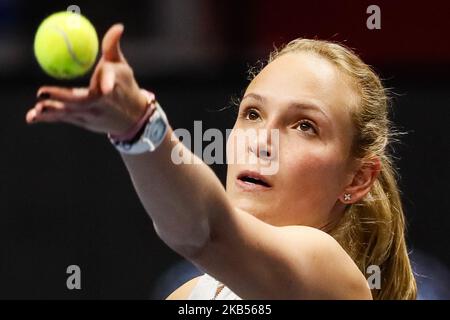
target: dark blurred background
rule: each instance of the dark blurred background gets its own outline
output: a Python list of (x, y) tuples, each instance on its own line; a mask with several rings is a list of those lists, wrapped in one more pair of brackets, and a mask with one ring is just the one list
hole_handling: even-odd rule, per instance
[[(0, 0), (0, 97), (3, 120), (0, 126), (0, 299), (60, 298), (65, 299), (163, 299), (172, 289), (200, 272), (173, 252), (156, 236), (150, 220), (139, 201), (120, 157), (104, 136), (61, 124), (27, 126), (24, 119), (26, 111), (34, 105), (36, 90), (42, 85), (85, 86), (90, 76), (73, 81), (58, 81), (50, 78), (41, 71), (33, 55), (33, 38), (40, 21), (50, 14), (76, 4), (95, 26), (100, 38), (112, 23), (122, 22), (125, 26), (122, 48), (141, 86), (155, 92), (164, 108), (173, 127), (192, 130), (194, 120), (203, 120), (203, 128), (231, 128), (234, 120), (233, 109), (219, 110), (231, 105), (232, 97), (239, 97), (248, 83), (246, 69), (267, 57), (273, 48), (298, 37), (311, 37), (339, 41), (355, 49), (365, 61), (373, 66), (395, 93), (393, 119), (398, 128), (408, 133), (395, 148), (405, 209), (408, 220), (408, 239), (423, 298), (448, 298), (450, 257), (448, 244), (450, 227), (449, 202), (449, 132), (450, 82), (449, 1), (410, 2), (406, 1), (232, 1), (193, 0), (87, 1), (44, 1)], [(68, 290), (66, 268), (71, 264), (79, 265), (82, 272), (82, 290)], [(367, 7), (375, 3), (381, 8), (381, 30), (370, 30), (366, 27)], [(212, 165), (222, 182), (226, 175), (226, 165)]]

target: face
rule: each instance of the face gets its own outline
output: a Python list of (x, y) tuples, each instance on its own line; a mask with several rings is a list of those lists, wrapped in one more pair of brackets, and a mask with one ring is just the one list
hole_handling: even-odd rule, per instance
[[(353, 134), (350, 111), (355, 102), (355, 95), (348, 81), (338, 69), (325, 59), (311, 53), (290, 53), (279, 57), (266, 66), (253, 80), (248, 87), (239, 107), (239, 114), (228, 140), (227, 151), (228, 166), (226, 188), (229, 198), (234, 206), (250, 213), (268, 223), (279, 226), (294, 225), (306, 225), (321, 228), (333, 222), (346, 206), (339, 199), (351, 179), (352, 165), (350, 150)], [(272, 174), (262, 174), (262, 178), (269, 187), (256, 184), (249, 177), (238, 179), (240, 175), (248, 176), (250, 172), (263, 173), (262, 167), (279, 168)], [(244, 146), (236, 139), (239, 134), (250, 131), (267, 133), (248, 138)], [(247, 162), (231, 161), (241, 156), (244, 151)], [(274, 139), (270, 132), (277, 132), (279, 139)], [(258, 161), (249, 162), (252, 157)]]

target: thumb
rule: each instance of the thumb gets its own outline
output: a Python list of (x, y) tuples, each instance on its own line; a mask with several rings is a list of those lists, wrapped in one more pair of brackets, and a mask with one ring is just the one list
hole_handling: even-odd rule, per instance
[(120, 39), (122, 35), (125, 27), (121, 24), (114, 24), (106, 33), (102, 41), (102, 52), (103, 56), (106, 61), (115, 62), (123, 62), (126, 61), (120, 48)]
[(107, 95), (113, 91), (115, 83), (115, 73), (113, 64), (107, 62), (103, 64), (103, 67), (100, 72), (101, 73), (100, 82), (100, 88), (103, 95)]

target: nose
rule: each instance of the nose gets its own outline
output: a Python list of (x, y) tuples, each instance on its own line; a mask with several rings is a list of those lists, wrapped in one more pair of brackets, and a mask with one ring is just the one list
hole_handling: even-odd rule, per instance
[(250, 152), (254, 154), (258, 158), (266, 160), (273, 160), (276, 153), (276, 149), (278, 145), (278, 133), (276, 129), (266, 130), (268, 129), (258, 129), (256, 135), (251, 136), (248, 147)]

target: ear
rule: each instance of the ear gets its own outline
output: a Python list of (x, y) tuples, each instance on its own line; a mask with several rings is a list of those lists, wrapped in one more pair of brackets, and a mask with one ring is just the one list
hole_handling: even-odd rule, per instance
[(345, 204), (349, 204), (354, 203), (358, 201), (364, 197), (370, 190), (372, 186), (379, 174), (381, 169), (381, 162), (378, 157), (374, 157), (369, 160), (365, 160), (358, 168), (354, 174), (353, 178), (349, 185), (346, 186), (343, 194), (339, 197), (340, 201)]

